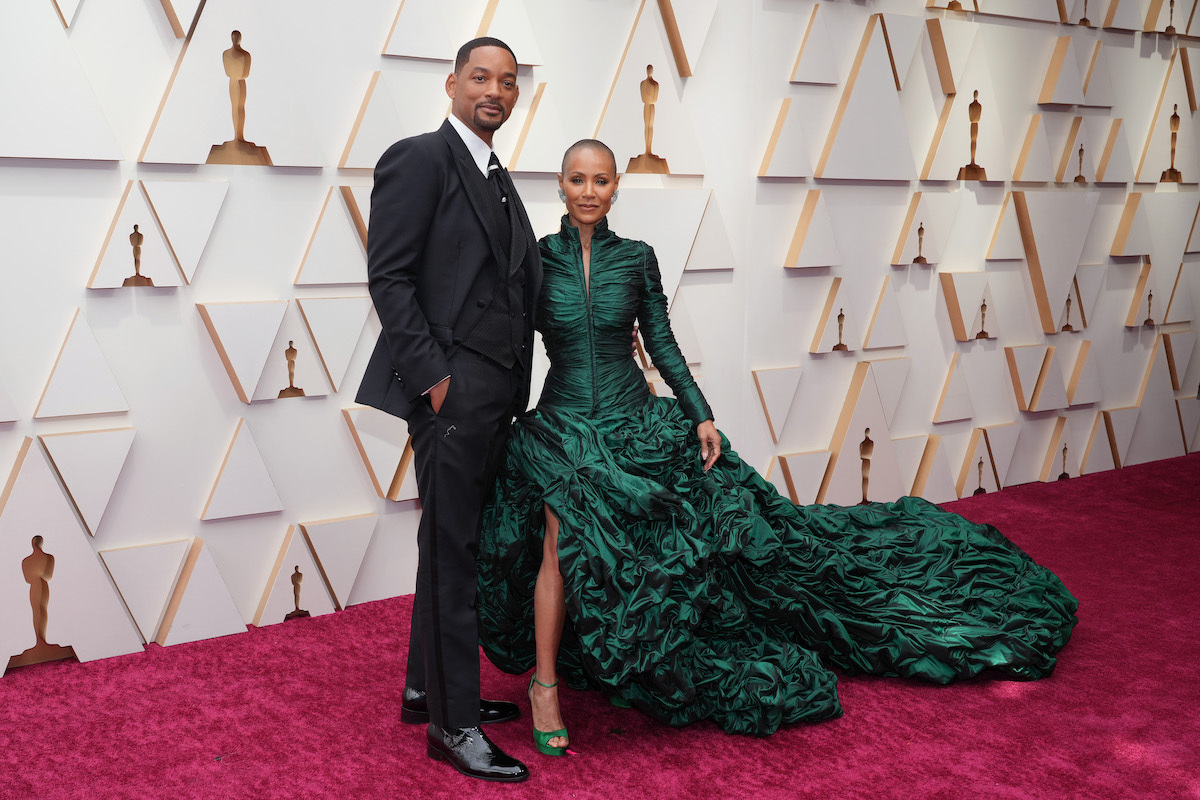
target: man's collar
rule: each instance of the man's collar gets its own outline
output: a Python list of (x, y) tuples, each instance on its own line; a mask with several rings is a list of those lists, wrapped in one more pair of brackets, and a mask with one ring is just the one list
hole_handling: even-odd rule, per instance
[(489, 160), (492, 152), (492, 148), (455, 115), (453, 113), (447, 118), (464, 143), (482, 174), (487, 178)]

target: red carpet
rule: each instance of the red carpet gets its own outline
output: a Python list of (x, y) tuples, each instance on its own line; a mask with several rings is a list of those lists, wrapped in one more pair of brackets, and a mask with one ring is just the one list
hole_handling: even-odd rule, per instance
[(634, 711), (614, 709), (596, 695), (563, 690), (563, 706), (578, 757), (553, 759), (538, 755), (532, 748), (524, 680), (484, 666), (485, 693), (522, 702), (526, 717), (489, 729), (495, 740), (535, 770), (529, 782), (511, 787), (472, 781), (424, 756), (423, 727), (402, 726), (398, 716), (411, 597), (363, 605), (335, 615), (286, 623), (231, 637), (84, 664), (58, 663), (13, 670), (0, 679), (0, 797), (7, 798), (513, 798), (713, 797), (718, 798), (1200, 798), (1200, 725), (1196, 623), (1200, 610), (1200, 454), (1058, 483), (1024, 485), (950, 506), (973, 520), (993, 522), (1042, 563), (1056, 571), (1081, 602), (1080, 622), (1053, 678), (1033, 684), (980, 680), (942, 688), (890, 679), (844, 678), (840, 685), (846, 716), (833, 722), (790, 727), (765, 740), (728, 736), (707, 723), (680, 730), (663, 727)]

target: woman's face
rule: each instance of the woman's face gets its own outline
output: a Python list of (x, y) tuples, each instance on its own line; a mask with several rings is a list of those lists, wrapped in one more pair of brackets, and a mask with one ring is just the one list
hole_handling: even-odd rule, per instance
[(608, 213), (612, 204), (612, 198), (619, 182), (614, 163), (602, 149), (581, 146), (570, 155), (565, 166), (565, 172), (558, 175), (560, 187), (566, 196), (567, 212), (571, 222), (575, 226), (596, 224)]

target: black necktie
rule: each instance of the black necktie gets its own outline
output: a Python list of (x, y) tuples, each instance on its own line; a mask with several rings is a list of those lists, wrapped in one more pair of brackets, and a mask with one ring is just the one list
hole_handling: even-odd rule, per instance
[(492, 186), (500, 202), (507, 203), (507, 190), (505, 176), (499, 160), (494, 151), (490, 155), (488, 166), (488, 181)]

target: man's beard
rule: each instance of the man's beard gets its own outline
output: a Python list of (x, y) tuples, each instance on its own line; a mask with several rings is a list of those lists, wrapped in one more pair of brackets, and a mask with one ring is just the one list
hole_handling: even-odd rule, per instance
[(493, 119), (489, 117), (485, 117), (480, 114), (479, 105), (474, 108), (473, 121), (474, 125), (481, 130), (492, 131), (499, 129), (509, 116), (508, 110), (501, 106), (501, 116), (497, 119)]

